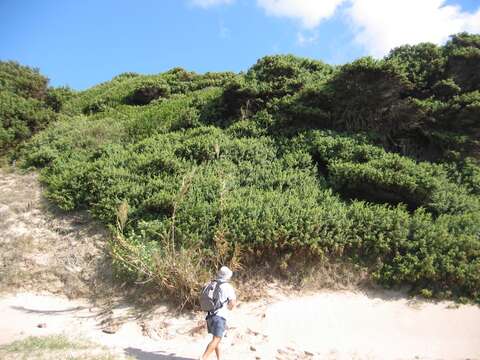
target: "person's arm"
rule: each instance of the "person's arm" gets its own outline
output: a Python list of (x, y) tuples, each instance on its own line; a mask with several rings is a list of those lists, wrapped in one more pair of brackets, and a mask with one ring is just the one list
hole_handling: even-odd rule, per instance
[(233, 287), (230, 286), (228, 298), (227, 306), (229, 310), (233, 310), (233, 308), (235, 308), (237, 304), (235, 291), (234, 291)]
[(232, 300), (228, 300), (227, 306), (229, 310), (233, 310), (234, 307), (235, 309), (236, 303), (236, 299), (230, 299)]

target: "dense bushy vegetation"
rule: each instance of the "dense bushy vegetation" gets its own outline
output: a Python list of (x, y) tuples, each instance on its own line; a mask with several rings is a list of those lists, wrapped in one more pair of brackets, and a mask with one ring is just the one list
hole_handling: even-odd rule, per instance
[[(191, 300), (197, 286), (217, 264), (228, 263), (233, 267), (264, 262), (285, 271), (299, 262), (310, 264), (339, 258), (367, 269), (372, 279), (385, 286), (406, 285), (423, 294), (444, 297), (461, 296), (480, 301), (480, 74), (480, 35), (457, 34), (444, 46), (425, 44), (398, 47), (382, 60), (365, 57), (343, 66), (330, 66), (321, 62), (289, 56), (265, 56), (244, 74), (210, 73), (199, 75), (178, 68), (152, 77), (129, 72), (83, 92), (73, 93), (65, 89), (38, 91), (37, 82), (20, 87), (7, 78), (3, 97), (21, 97), (29, 106), (16, 99), (23, 112), (35, 114), (36, 124), (47, 124), (43, 120), (49, 106), (60, 113), (59, 119), (16, 151), (26, 166), (39, 167), (50, 199), (66, 210), (85, 208), (108, 225), (117, 234), (110, 244), (117, 271), (133, 280), (150, 280), (161, 286), (166, 293), (174, 293), (184, 301)], [(29, 102), (42, 100), (35, 109)], [(0, 105), (0, 113), (12, 108)]]
[(23, 66), (15, 62), (0, 62), (0, 151), (30, 137), (35, 132), (46, 127), (47, 124), (55, 120), (57, 116), (56, 112), (60, 111), (62, 104), (72, 92), (66, 88), (57, 89), (53, 88), (48, 88), (48, 79), (41, 75), (38, 70)]

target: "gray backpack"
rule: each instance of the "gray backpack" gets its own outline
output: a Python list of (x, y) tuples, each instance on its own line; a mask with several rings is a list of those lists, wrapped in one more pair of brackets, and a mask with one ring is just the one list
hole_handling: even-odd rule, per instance
[(200, 305), (202, 310), (211, 313), (213, 313), (218, 310), (225, 304), (220, 301), (220, 285), (223, 283), (217, 280), (212, 280), (203, 287), (201, 292), (200, 299)]

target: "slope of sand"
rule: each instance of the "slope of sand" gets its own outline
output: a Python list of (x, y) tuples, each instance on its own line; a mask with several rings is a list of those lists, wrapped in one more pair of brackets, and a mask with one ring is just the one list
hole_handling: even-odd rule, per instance
[(109, 290), (103, 286), (107, 283), (100, 281), (110, 276), (105, 259), (105, 239), (107, 233), (103, 227), (95, 222), (84, 212), (64, 213), (52, 206), (42, 195), (42, 189), (38, 181), (38, 176), (34, 173), (20, 174), (16, 172), (0, 169), (0, 292), (7, 292), (12, 289), (30, 291), (40, 289), (45, 289), (52, 293), (64, 294), (70, 297), (87, 296), (98, 291), (104, 293)]
[[(401, 297), (383, 298), (352, 292), (321, 292), (313, 295), (291, 298), (281, 295), (270, 303), (263, 301), (240, 305), (232, 315), (231, 328), (223, 342), (226, 359), (456, 359), (480, 359), (480, 308), (470, 305), (457, 306), (448, 302), (435, 303), (413, 302)], [(122, 353), (141, 359), (166, 359), (177, 360), (198, 358), (208, 340), (205, 330), (197, 328), (202, 322), (202, 314), (175, 316), (160, 306), (154, 313), (147, 324), (136, 320), (135, 309), (120, 306), (113, 310), (116, 316), (123, 316), (124, 322), (113, 335), (105, 333), (101, 330), (102, 313), (86, 301), (66, 299), (58, 296), (23, 293), (0, 298), (0, 345), (31, 335), (63, 334), (75, 338), (87, 338), (114, 349), (120, 359)], [(47, 327), (38, 328), (43, 322)]]

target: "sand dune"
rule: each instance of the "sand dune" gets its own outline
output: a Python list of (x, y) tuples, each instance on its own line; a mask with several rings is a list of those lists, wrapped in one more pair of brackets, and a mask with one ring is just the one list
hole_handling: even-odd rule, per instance
[[(38, 182), (33, 174), (23, 175), (0, 172), (0, 241), (2, 277), (0, 281), (3, 295), (0, 299), (0, 345), (32, 335), (63, 334), (73, 338), (87, 338), (112, 349), (120, 359), (126, 354), (138, 359), (171, 360), (198, 359), (209, 339), (204, 328), (203, 313), (175, 315), (160, 305), (145, 314), (142, 310), (117, 301), (112, 308), (98, 307), (86, 299), (69, 299), (61, 294), (83, 296), (92, 286), (103, 291), (100, 286), (91, 282), (98, 278), (98, 266), (92, 261), (102, 255), (100, 233), (86, 218), (77, 216), (51, 219), (45, 216)], [(409, 299), (401, 294), (384, 291), (374, 294), (346, 291), (325, 291), (312, 294), (286, 293), (271, 284), (268, 291), (270, 297), (261, 301), (240, 304), (234, 313), (227, 336), (223, 341), (226, 359), (423, 359), (480, 359), (480, 307), (471, 305), (457, 305), (451, 302), (428, 302)], [(43, 323), (47, 327), (36, 327)]]

